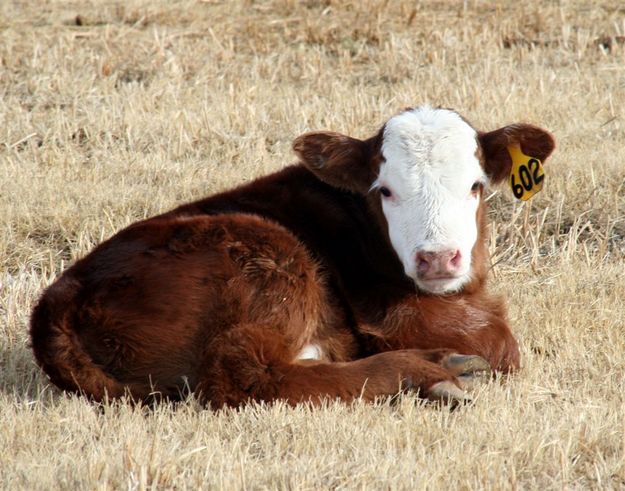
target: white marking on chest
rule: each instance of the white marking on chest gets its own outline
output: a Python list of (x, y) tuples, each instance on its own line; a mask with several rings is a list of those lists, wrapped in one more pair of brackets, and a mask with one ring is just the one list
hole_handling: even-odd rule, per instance
[(319, 360), (323, 359), (324, 355), (323, 351), (319, 345), (315, 344), (309, 344), (304, 346), (298, 355), (297, 354), (296, 360)]

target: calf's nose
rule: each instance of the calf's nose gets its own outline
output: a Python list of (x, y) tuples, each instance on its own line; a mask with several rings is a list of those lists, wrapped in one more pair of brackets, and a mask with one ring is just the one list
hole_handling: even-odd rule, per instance
[(462, 258), (460, 251), (456, 249), (451, 250), (433, 251), (418, 251), (416, 255), (417, 271), (420, 277), (426, 279), (432, 279), (452, 276), (460, 270)]

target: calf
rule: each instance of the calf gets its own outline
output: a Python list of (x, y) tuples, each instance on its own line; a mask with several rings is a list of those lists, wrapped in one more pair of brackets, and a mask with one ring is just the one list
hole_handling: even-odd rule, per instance
[(66, 390), (81, 392), (96, 400), (128, 394), (141, 401), (158, 394), (175, 399), (190, 390), (211, 407), (281, 399), (293, 403), (329, 398), (370, 400), (412, 388), (430, 399), (465, 400), (460, 376), (487, 369), (509, 371), (519, 367), (519, 349), (508, 325), (503, 301), (486, 291), (487, 268), (485, 185), (506, 180), (511, 168), (510, 145), (542, 161), (551, 154), (555, 143), (547, 131), (521, 123), (486, 133), (477, 131), (454, 111), (427, 107), (409, 109), (391, 118), (373, 138), (361, 140), (331, 132), (308, 133), (296, 139), (293, 148), (301, 163), (234, 189), (128, 226), (77, 262), (48, 288), (33, 311), (30, 334), (36, 359), (53, 383)]

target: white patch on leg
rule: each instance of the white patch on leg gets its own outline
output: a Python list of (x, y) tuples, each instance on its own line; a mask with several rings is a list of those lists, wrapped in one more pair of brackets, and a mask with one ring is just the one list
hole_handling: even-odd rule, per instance
[(323, 359), (324, 355), (323, 351), (319, 345), (315, 344), (309, 344), (305, 345), (298, 355), (297, 354), (296, 360), (319, 360)]

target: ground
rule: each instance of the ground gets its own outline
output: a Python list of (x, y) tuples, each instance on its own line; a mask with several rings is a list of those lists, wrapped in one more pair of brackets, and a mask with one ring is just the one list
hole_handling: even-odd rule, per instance
[[(145, 489), (149, 488), (264, 489), (625, 489), (625, 237), (625, 9), (620, 1), (366, 1), (267, 0), (263, 1), (4, 1), (0, 5), (0, 458), (0, 484), (7, 489)], [(492, 255), (491, 288), (508, 298), (510, 319), (521, 346), (524, 368), (516, 375), (477, 387), (473, 404), (451, 412), (406, 396), (396, 404), (330, 403), (320, 409), (250, 406), (238, 411), (207, 412), (193, 400), (148, 410), (121, 403), (99, 406), (51, 387), (34, 362), (27, 335), (30, 310), (44, 287), (77, 258), (124, 225), (295, 162), (290, 142), (305, 130), (328, 129), (366, 138), (399, 109), (427, 102), (456, 109), (477, 127), (486, 131), (518, 120), (540, 125), (554, 132), (559, 147), (545, 166), (545, 189), (526, 204), (516, 201), (509, 189), (490, 189)]]

